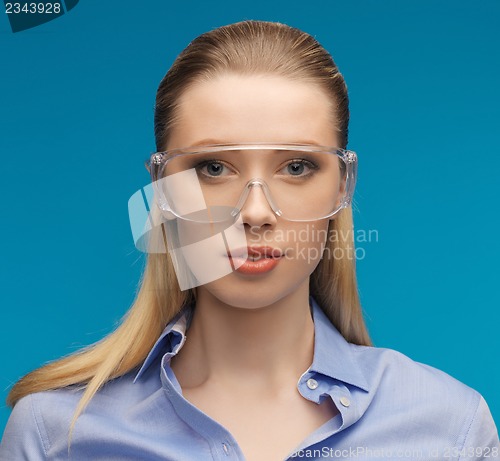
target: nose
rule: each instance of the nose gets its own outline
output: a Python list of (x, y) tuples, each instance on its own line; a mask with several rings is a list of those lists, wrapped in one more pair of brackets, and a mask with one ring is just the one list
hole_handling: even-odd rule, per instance
[(260, 228), (266, 225), (273, 226), (277, 223), (277, 218), (264, 192), (263, 187), (258, 181), (250, 185), (248, 194), (242, 207), (241, 208), (241, 215), (243, 223), (247, 224), (253, 228)]

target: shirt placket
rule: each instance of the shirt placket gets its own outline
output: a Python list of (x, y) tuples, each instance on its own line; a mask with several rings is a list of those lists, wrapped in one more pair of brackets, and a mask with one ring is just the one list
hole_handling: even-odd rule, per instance
[(166, 394), (179, 418), (180, 418), (208, 442), (214, 461), (245, 461), (245, 457), (233, 436), (221, 425), (193, 405), (182, 396), (180, 385), (176, 379), (174, 374), (169, 365), (169, 361), (164, 357), (161, 368), (161, 381)]

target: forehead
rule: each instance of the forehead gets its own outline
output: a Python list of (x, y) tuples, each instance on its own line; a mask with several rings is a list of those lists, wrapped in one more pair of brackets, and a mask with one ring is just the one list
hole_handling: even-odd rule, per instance
[(324, 90), (315, 84), (292, 80), (276, 76), (246, 76), (231, 74), (225, 74), (210, 80), (196, 83), (185, 92), (180, 99), (177, 113), (178, 121), (172, 130), (169, 138), (168, 149), (192, 146), (204, 140), (215, 140), (222, 143), (239, 142), (251, 142), (314, 143), (327, 146), (337, 146), (337, 132), (332, 119), (332, 102)]

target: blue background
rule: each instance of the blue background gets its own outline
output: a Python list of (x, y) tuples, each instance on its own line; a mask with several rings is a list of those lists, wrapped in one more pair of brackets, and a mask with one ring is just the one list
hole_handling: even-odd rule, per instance
[(134, 299), (145, 258), (133, 246), (127, 214), (127, 199), (149, 180), (143, 162), (154, 149), (153, 110), (156, 87), (178, 53), (198, 34), (221, 25), (245, 19), (260, 19), (283, 22), (311, 33), (331, 52), (347, 81), (351, 102), (350, 148), (359, 153), (360, 163), (355, 215), (355, 228), (378, 231), (378, 241), (357, 244), (364, 249), (364, 258), (358, 261), (359, 286), (368, 326), (376, 346), (398, 349), (415, 360), (440, 368), (483, 394), (498, 425), (500, 421), (500, 387), (499, 352), (500, 296), (498, 291), (500, 167), (498, 132), (500, 118), (499, 51), (500, 1), (468, 1), (376, 0), (307, 2), (274, 1), (230, 2), (109, 2), (81, 1), (72, 11), (55, 20), (24, 32), (12, 33), (6, 17), (0, 16), (1, 99), (0, 106), (1, 295), (0, 342), (1, 357), (0, 396), (0, 432), (10, 413), (4, 402), (10, 386), (26, 372), (101, 338), (115, 327)]

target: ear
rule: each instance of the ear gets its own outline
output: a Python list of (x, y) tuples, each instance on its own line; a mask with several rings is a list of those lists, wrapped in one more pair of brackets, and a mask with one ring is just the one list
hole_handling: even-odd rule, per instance
[(339, 202), (342, 202), (344, 199), (347, 192), (347, 181), (345, 173), (341, 179), (339, 186), (339, 192), (338, 199), (339, 197)]
[(341, 179), (339, 185), (337, 194), (337, 198), (335, 204), (335, 209), (338, 210), (334, 215), (329, 218), (331, 220), (335, 220), (342, 208), (341, 207), (344, 201), (347, 190), (347, 185), (346, 178), (345, 174)]

